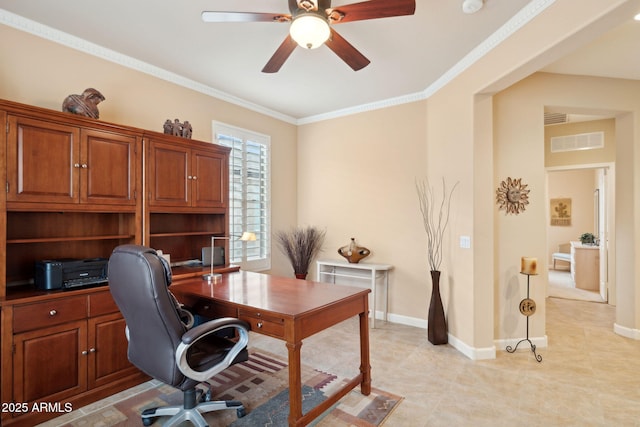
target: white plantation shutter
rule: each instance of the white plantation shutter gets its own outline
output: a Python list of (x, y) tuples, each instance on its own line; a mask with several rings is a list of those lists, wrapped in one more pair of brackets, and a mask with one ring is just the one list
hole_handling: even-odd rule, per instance
[[(229, 228), (231, 236), (229, 247), (230, 253), (228, 257), (230, 263), (241, 265), (243, 269), (258, 271), (270, 268), (270, 137), (220, 123), (213, 122), (213, 133), (217, 143), (231, 148), (229, 164)], [(256, 233), (256, 241), (243, 242), (238, 240), (244, 231)]]

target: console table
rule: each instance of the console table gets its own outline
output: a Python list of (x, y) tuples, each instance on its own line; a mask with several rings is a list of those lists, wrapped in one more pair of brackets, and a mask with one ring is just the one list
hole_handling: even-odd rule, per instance
[(378, 279), (382, 279), (381, 282), (384, 288), (384, 320), (387, 321), (388, 313), (388, 290), (389, 280), (388, 273), (393, 267), (393, 265), (368, 263), (363, 262), (357, 263), (349, 263), (343, 260), (317, 260), (317, 280), (323, 282), (336, 283), (336, 277), (350, 278), (369, 281), (372, 298), (372, 314), (373, 322), (372, 327), (375, 328), (377, 299), (376, 295), (376, 291)]

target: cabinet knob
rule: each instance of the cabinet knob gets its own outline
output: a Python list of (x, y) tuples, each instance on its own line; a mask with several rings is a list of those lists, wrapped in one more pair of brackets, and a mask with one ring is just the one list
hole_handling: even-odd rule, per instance
[(85, 169), (89, 167), (88, 166), (87, 164), (82, 164), (81, 167)]
[(80, 164), (79, 163), (75, 163), (74, 166), (76, 168), (80, 168)]
[(192, 178), (193, 180), (197, 180), (197, 176), (193, 176)]
[(55, 316), (57, 313), (58, 312), (54, 309), (52, 309), (51, 311), (50, 309), (49, 315), (51, 316)]
[(92, 348), (90, 349), (89, 350), (90, 353), (95, 353), (96, 351), (96, 349), (94, 348)]
[(85, 350), (81, 352), (81, 354), (86, 356), (86, 355), (89, 353)]
[(191, 176), (186, 177), (190, 180), (191, 180), (194, 178)]
[(262, 328), (263, 324), (263, 322), (259, 321), (257, 324), (257, 326), (259, 329)]

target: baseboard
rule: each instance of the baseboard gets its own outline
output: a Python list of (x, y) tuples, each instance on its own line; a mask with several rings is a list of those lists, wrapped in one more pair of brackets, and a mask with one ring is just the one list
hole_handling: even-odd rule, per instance
[(628, 328), (620, 325), (616, 323), (614, 323), (614, 332), (619, 335), (628, 338), (636, 340), (640, 340), (640, 330), (631, 328)]
[(496, 347), (477, 348), (468, 345), (454, 336), (449, 333), (449, 344), (457, 350), (467, 357), (472, 360), (490, 360), (496, 358)]
[[(448, 343), (454, 348), (467, 357), (472, 360), (480, 360), (495, 359), (496, 355), (496, 347), (480, 348), (475, 348), (468, 345), (450, 333), (448, 335)], [(389, 313), (388, 318), (389, 322), (420, 328), (425, 330), (425, 341), (427, 338), (427, 320)], [(382, 316), (376, 318), (382, 318)]]

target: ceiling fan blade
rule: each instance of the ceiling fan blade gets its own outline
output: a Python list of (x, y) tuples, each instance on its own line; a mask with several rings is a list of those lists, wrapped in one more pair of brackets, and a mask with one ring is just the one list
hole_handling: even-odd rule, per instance
[[(329, 10), (327, 15), (332, 19), (332, 23), (340, 23), (372, 19), (400, 16), (409, 15), (414, 15), (416, 6), (415, 0), (396, 0), (392, 1), (386, 0), (370, 0), (337, 7)], [(341, 17), (336, 19), (336, 14)]]
[(289, 22), (291, 19), (291, 15), (287, 14), (265, 13), (241, 12), (231, 12), (209, 11), (203, 11), (201, 15), (203, 21), (206, 22), (279, 22)]
[(274, 73), (278, 71), (294, 50), (298, 44), (290, 37), (292, 36), (288, 35), (267, 63), (262, 70), (262, 72), (267, 73)]
[(357, 71), (367, 66), (370, 62), (367, 58), (334, 30), (331, 28), (331, 37), (324, 43), (335, 53), (355, 71)]

